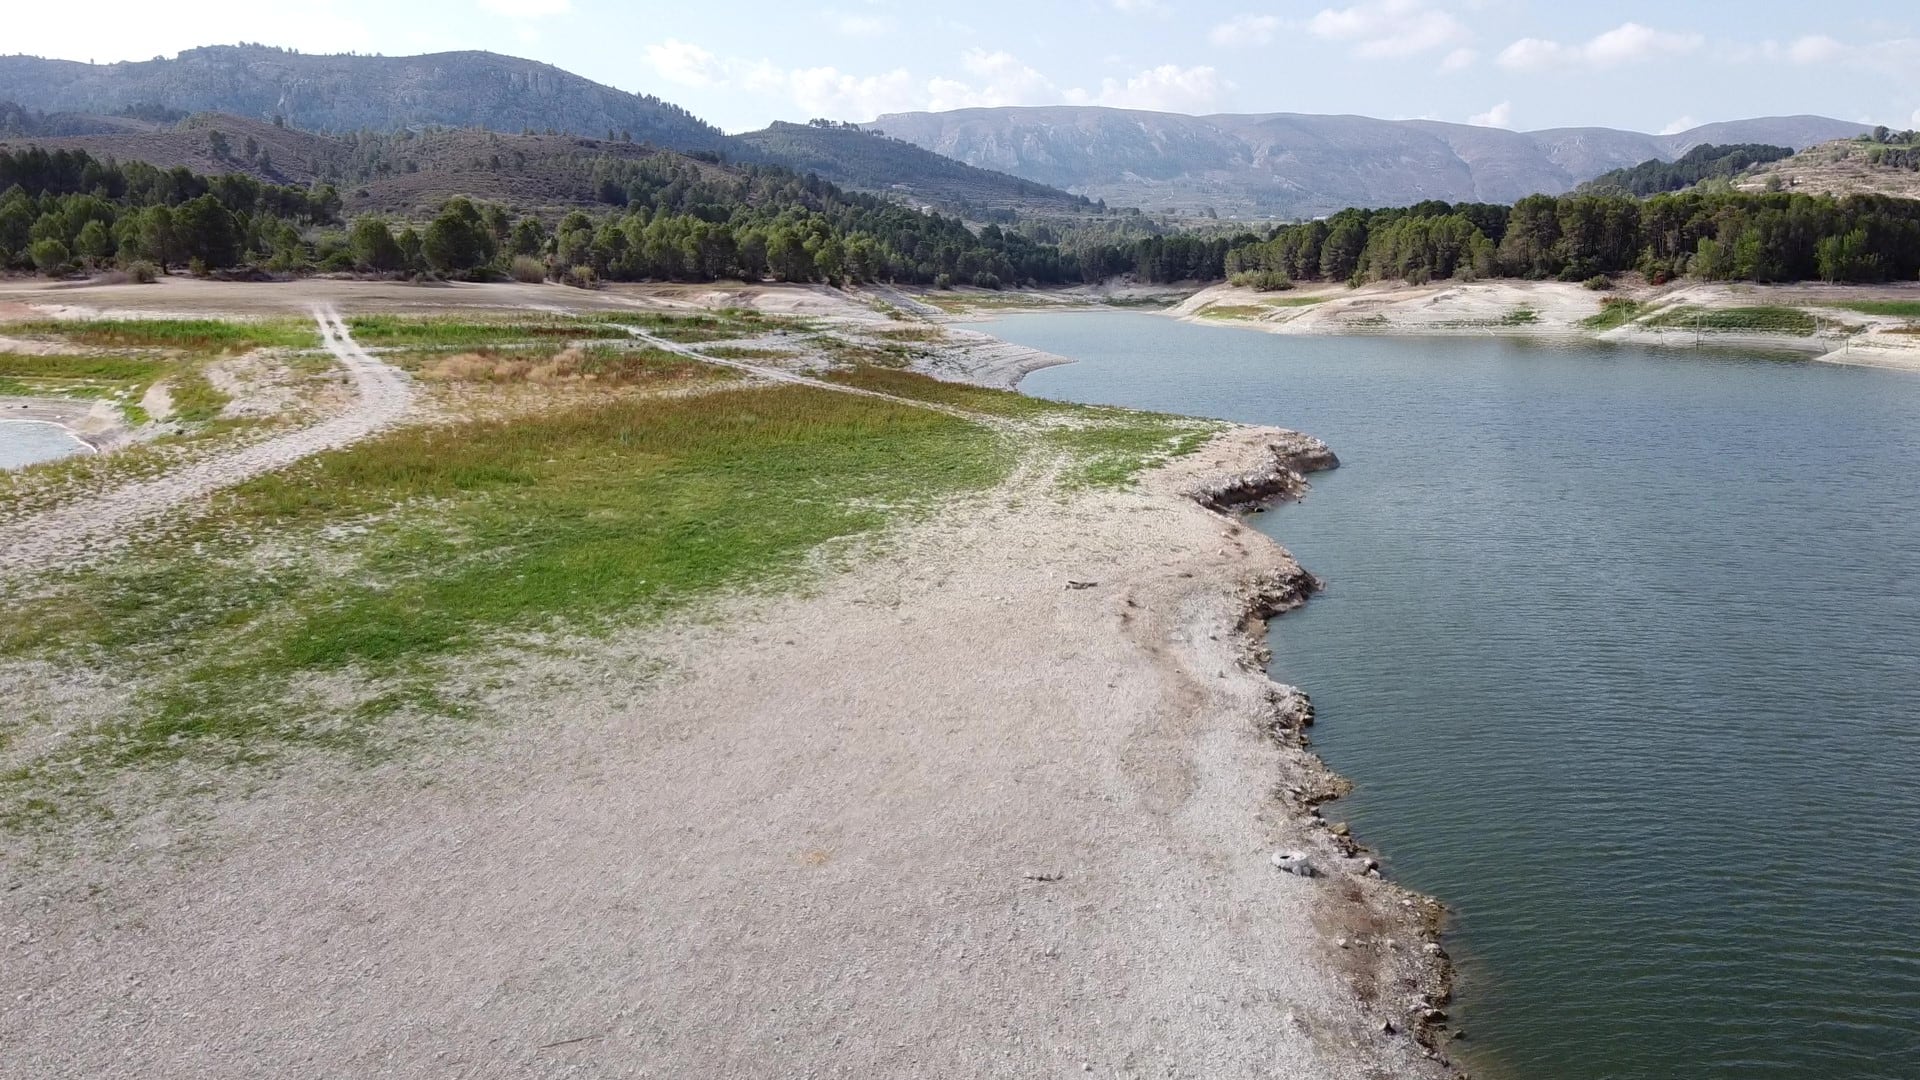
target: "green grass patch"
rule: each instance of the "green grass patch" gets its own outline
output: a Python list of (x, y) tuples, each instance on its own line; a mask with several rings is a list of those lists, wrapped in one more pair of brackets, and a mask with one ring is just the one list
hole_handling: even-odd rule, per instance
[(1600, 312), (1581, 321), (1583, 327), (1595, 330), (1606, 330), (1623, 326), (1637, 318), (1642, 310), (1642, 304), (1629, 298), (1616, 296), (1604, 298)]
[(921, 401), (932, 402), (996, 416), (1018, 418), (1068, 412), (1078, 407), (1062, 405), (1014, 392), (940, 380), (920, 373), (869, 365), (861, 365), (853, 368), (828, 372), (824, 377), (834, 382)]
[(1903, 300), (1901, 301), (1851, 301), (1825, 305), (1868, 315), (1891, 317), (1920, 318), (1920, 300)]
[(1225, 319), (1258, 319), (1272, 313), (1272, 309), (1260, 303), (1250, 305), (1211, 305), (1201, 310), (1198, 314), (1204, 318)]
[(1522, 307), (1506, 313), (1501, 320), (1501, 326), (1524, 326), (1536, 324), (1538, 320), (1538, 312), (1532, 309)]
[(9, 334), (54, 337), (84, 346), (100, 348), (168, 348), (205, 353), (225, 353), (264, 347), (313, 348), (321, 345), (315, 324), (306, 320), (268, 320), (248, 322), (210, 319), (117, 319), (113, 320), (46, 320), (5, 324)]
[(230, 401), (229, 396), (216, 389), (202, 372), (195, 370), (181, 373), (172, 379), (167, 388), (173, 407), (172, 419), (188, 422), (204, 422), (214, 420)]
[(1691, 306), (1680, 306), (1657, 314), (1642, 324), (1648, 327), (1708, 331), (1747, 331), (1811, 335), (1817, 328), (1815, 317), (1800, 309), (1776, 306), (1760, 306), (1713, 309)]
[[(544, 631), (591, 634), (657, 617), (717, 589), (785, 581), (818, 544), (870, 530), (1004, 478), (1015, 456), (1005, 440), (971, 422), (908, 406), (789, 385), (683, 398), (632, 398), (531, 417), (404, 429), (250, 482), (220, 495), (207, 519), (185, 535), (80, 576), (50, 598), (20, 601), (0, 629), (0, 656), (104, 657), (153, 688), (129, 716), (61, 753), (79, 767), (172, 758), (198, 750), (245, 757), (291, 743), (353, 744), (385, 714), (410, 706), (440, 708), (436, 662), (509, 634)], [(315, 677), (344, 677), (379, 690), (356, 705), (302, 713), (299, 686)], [(307, 557), (256, 560), (256, 543)], [(328, 528), (345, 520), (362, 528), (348, 537)]]
[(1171, 415), (1079, 406), (1080, 422), (1053, 428), (1047, 438), (1052, 445), (1070, 454), (1074, 461), (1063, 479), (1069, 487), (1126, 487), (1147, 469), (1196, 451), (1224, 427), (1221, 423)]
[(166, 365), (162, 361), (128, 357), (101, 356), (0, 354), (0, 377), (70, 379), (147, 384), (159, 376)]
[(559, 341), (600, 338), (611, 339), (627, 337), (627, 333), (616, 326), (600, 321), (557, 316), (494, 320), (480, 320), (452, 317), (416, 317), (392, 315), (360, 315), (346, 320), (350, 333), (364, 347), (408, 346), (473, 347), (516, 341)]

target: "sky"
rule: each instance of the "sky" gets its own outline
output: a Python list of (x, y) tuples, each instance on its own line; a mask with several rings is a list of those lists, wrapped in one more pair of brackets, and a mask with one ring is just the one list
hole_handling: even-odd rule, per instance
[(976, 0), (967, 4), (876, 0), (687, 2), (588, 0), (307, 0), (292, 4), (213, 0), (176, 5), (109, 0), (87, 4), (84, 19), (55, 4), (26, 4), (7, 14), (0, 50), (94, 62), (148, 59), (199, 45), (251, 41), (315, 52), (409, 53), (481, 48), (544, 61), (621, 89), (661, 96), (732, 132), (818, 117), (865, 122), (885, 112), (1005, 105), (1091, 104), (1192, 113), (1285, 111), (1435, 119), (1520, 129), (1597, 125), (1657, 132), (1749, 116), (1812, 113), (1897, 127), (1920, 127), (1920, 4), (1909, 0), (1679, 0), (1574, 4), (1559, 0), (1374, 0), (1258, 3), (1251, 0)]

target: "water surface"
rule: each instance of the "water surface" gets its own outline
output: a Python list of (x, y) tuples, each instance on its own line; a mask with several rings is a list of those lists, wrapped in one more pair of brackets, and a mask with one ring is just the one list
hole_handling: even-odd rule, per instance
[(66, 429), (56, 424), (34, 421), (0, 420), (0, 469), (12, 469), (87, 452), (90, 448)]
[(1331, 585), (1305, 609), (1273, 624), (1274, 675), (1307, 688), (1319, 708), (1315, 747), (1359, 787), (1329, 810), (1381, 851), (1395, 877), (1450, 904), (1471, 1064), (1487, 1076), (1524, 1078), (1908, 1078), (1920, 1076), (1920, 454), (1920, 377), (1775, 357), (1473, 338), (1289, 338), (1129, 312), (1011, 315), (981, 328), (1083, 362), (1033, 374), (1024, 389), (1043, 396), (1196, 413), (1299, 428), (1327, 439), (1344, 461), (1303, 503), (1254, 519)]

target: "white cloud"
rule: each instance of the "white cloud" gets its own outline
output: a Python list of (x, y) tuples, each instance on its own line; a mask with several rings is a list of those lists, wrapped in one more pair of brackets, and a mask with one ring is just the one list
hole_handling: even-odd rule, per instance
[(1362, 58), (1392, 58), (1405, 57), (1465, 41), (1471, 35), (1449, 12), (1430, 7), (1425, 0), (1369, 0), (1345, 9), (1324, 9), (1307, 21), (1307, 29), (1312, 35), (1328, 40), (1354, 43), (1353, 54)]
[(1467, 48), (1457, 48), (1448, 53), (1443, 59), (1439, 68), (1440, 73), (1453, 73), (1465, 70), (1473, 66), (1477, 62), (1479, 54), (1475, 50)]
[(1473, 115), (1468, 118), (1468, 123), (1475, 126), (1505, 128), (1511, 128), (1513, 108), (1510, 101), (1504, 101), (1490, 108), (1487, 112)]
[(1568, 45), (1546, 39), (1526, 38), (1515, 41), (1500, 53), (1497, 63), (1509, 69), (1526, 71), (1573, 66), (1606, 69), (1649, 61), (1659, 57), (1684, 55), (1700, 48), (1705, 42), (1699, 34), (1663, 32), (1629, 21), (1584, 43)]
[(670, 38), (659, 43), (646, 46), (643, 51), (649, 65), (663, 78), (678, 84), (696, 87), (706, 87), (726, 81), (726, 70), (713, 53), (695, 44)]
[(934, 78), (927, 82), (927, 107), (936, 111), (948, 109), (1036, 104), (1059, 99), (1058, 89), (1050, 79), (1006, 52), (971, 49), (962, 54), (961, 67), (975, 81), (969, 82), (948, 78)]
[(1265, 45), (1271, 42), (1281, 22), (1276, 16), (1241, 14), (1213, 27), (1208, 36), (1212, 44), (1222, 47)]
[(1678, 134), (1698, 126), (1694, 118), (1690, 115), (1683, 115), (1669, 123), (1657, 133), (1661, 135), (1671, 135)]
[(1067, 100), (1087, 101), (1112, 107), (1175, 112), (1197, 112), (1210, 109), (1231, 84), (1221, 79), (1215, 68), (1208, 66), (1185, 68), (1167, 64), (1142, 71), (1124, 80), (1104, 79), (1098, 95), (1089, 95), (1084, 91), (1068, 91)]
[(873, 76), (857, 76), (842, 72), (831, 66), (792, 70), (787, 76), (788, 88), (793, 101), (811, 114), (836, 118), (853, 118), (868, 120), (887, 112), (912, 110), (919, 99), (909, 72), (903, 68)]
[(571, 0), (479, 0), (479, 6), (489, 13), (515, 19), (534, 19), (555, 16), (570, 13), (572, 9)]
[(1916, 109), (1910, 118), (1910, 123), (1915, 130), (1920, 130), (1920, 109)]
[(1110, 5), (1114, 10), (1127, 13), (1155, 11), (1160, 9), (1160, 0), (1110, 0)]
[(1845, 53), (1846, 47), (1833, 38), (1825, 35), (1815, 35), (1798, 38), (1788, 48), (1788, 56), (1796, 64), (1815, 64), (1828, 62), (1838, 58)]

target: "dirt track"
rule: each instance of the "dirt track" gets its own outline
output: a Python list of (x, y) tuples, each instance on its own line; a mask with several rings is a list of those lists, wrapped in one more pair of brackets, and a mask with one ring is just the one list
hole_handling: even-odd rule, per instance
[(69, 504), (0, 529), (0, 575), (54, 568), (70, 569), (125, 545), (142, 526), (172, 512), (188, 509), (209, 493), (287, 466), (313, 454), (351, 444), (390, 425), (406, 413), (414, 397), (408, 376), (367, 354), (352, 339), (338, 314), (329, 307), (315, 308), (314, 316), (329, 350), (348, 373), (358, 395), (346, 411), (320, 423), (182, 468), (157, 479), (133, 483)]

